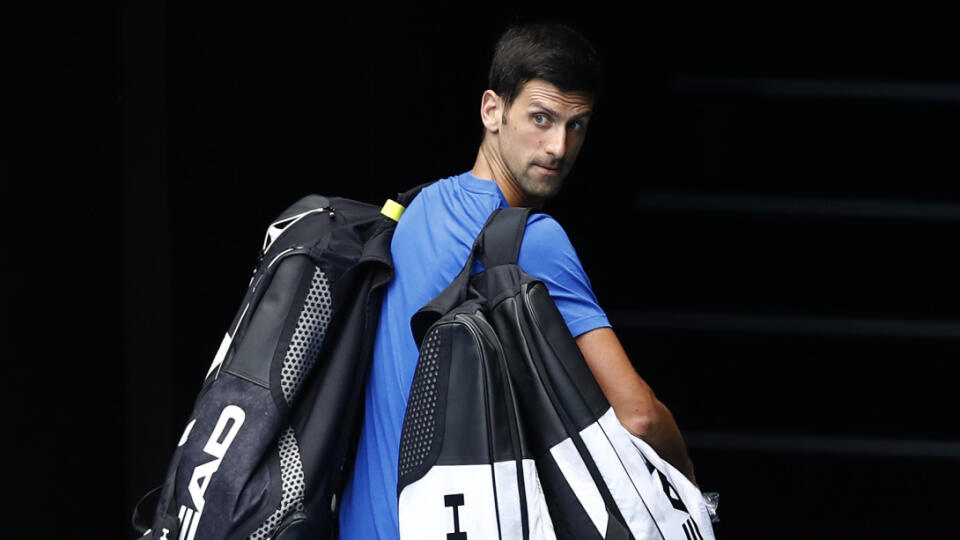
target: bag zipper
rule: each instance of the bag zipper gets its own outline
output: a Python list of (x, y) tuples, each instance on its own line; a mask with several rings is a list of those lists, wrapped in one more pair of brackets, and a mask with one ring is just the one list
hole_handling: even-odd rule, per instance
[[(529, 510), (527, 506), (526, 493), (523, 464), (523, 459), (519, 429), (519, 418), (508, 369), (502, 345), (490, 323), (481, 317), (472, 317), (465, 314), (455, 315), (455, 320), (459, 321), (470, 330), (476, 340), (484, 361), (487, 360), (481, 341), (481, 336), (494, 345), (501, 363), (500, 368), (501, 376), (506, 387), (504, 392), (509, 398), (507, 405), (507, 412), (510, 418), (515, 446), (514, 462), (516, 466), (518, 493), (520, 501), (522, 537), (525, 540), (529, 538)], [(499, 505), (496, 495), (496, 489), (494, 489), (495, 502), (499, 516)], [(494, 475), (494, 488), (496, 483)]]

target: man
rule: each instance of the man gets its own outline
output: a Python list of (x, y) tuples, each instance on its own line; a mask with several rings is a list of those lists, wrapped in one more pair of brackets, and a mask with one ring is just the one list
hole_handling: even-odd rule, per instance
[[(485, 133), (472, 171), (433, 183), (417, 196), (398, 223), (391, 246), (396, 272), (384, 300), (365, 399), (365, 416), (355, 465), (340, 511), (341, 537), (346, 540), (398, 539), (397, 478), (398, 451), (408, 393), (419, 355), (408, 324), (412, 315), (446, 287), (461, 269), (475, 239), (489, 215), (497, 208), (512, 206), (540, 207), (559, 191), (581, 148), (600, 88), (602, 72), (594, 50), (583, 37), (566, 27), (549, 23), (510, 28), (498, 41), (480, 111)], [(578, 258), (561, 226), (546, 214), (534, 214), (529, 220), (520, 250), (519, 265), (546, 285), (591, 370), (622, 424), (645, 441), (693, 481), (693, 468), (672, 415), (637, 374), (597, 302)]]

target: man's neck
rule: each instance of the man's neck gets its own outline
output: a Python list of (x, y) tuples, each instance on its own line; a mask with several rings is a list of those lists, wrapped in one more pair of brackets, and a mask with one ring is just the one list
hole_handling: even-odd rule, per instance
[(510, 206), (533, 207), (542, 206), (542, 202), (528, 200), (510, 174), (496, 150), (490, 146), (489, 138), (481, 144), (474, 166), (470, 174), (478, 178), (490, 180), (496, 183)]

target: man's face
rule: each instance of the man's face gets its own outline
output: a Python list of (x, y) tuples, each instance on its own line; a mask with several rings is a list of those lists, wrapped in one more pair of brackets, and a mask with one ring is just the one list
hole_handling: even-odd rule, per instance
[(590, 94), (578, 92), (564, 92), (546, 81), (535, 79), (526, 83), (511, 105), (503, 113), (498, 139), (500, 155), (513, 181), (531, 202), (540, 202), (555, 195), (573, 166), (585, 139), (588, 121), (593, 109), (594, 99)]

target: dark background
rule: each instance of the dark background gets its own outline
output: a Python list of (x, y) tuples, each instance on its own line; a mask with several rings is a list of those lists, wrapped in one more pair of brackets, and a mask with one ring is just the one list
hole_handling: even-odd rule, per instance
[(7, 238), (3, 263), (3, 334), (8, 495), (17, 503), (6, 519), (24, 537), (133, 538), (128, 518), (138, 496), (160, 482), (202, 379), (244, 292), (265, 227), (285, 207), (308, 192), (378, 201), (415, 184), (469, 170), (479, 141), (478, 109), (493, 43), (508, 21), (545, 18), (573, 24), (593, 40), (609, 71), (609, 84), (579, 162), (562, 194), (546, 208), (564, 225), (638, 370), (673, 411), (687, 439), (702, 488), (721, 492), (721, 538), (917, 537), (948, 530), (960, 477), (960, 442), (953, 370), (960, 344), (955, 239), (960, 231), (959, 186), (960, 73), (955, 20), (921, 2), (898, 8), (873, 5), (755, 3), (622, 7), (591, 2), (479, 4), (457, 9), (363, 4), (303, 7), (171, 1), (36, 6), (3, 18), (5, 148), (0, 170)]

